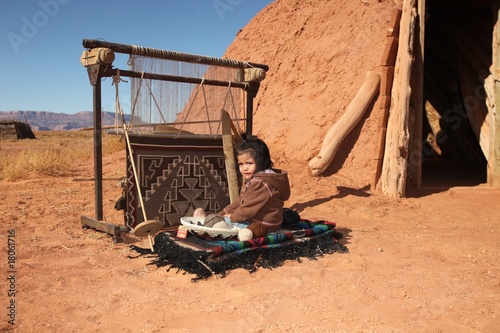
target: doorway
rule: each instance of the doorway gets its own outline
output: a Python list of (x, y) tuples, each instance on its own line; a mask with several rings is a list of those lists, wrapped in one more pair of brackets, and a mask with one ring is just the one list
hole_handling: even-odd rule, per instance
[(489, 70), (492, 63), (492, 39), (494, 19), (490, 1), (457, 1), (427, 0), (426, 6), (423, 103), (422, 162), (422, 186), (474, 186), (487, 182), (487, 155), (489, 151), (489, 130), (487, 118), (489, 107), (493, 103), (489, 95), (494, 86)]

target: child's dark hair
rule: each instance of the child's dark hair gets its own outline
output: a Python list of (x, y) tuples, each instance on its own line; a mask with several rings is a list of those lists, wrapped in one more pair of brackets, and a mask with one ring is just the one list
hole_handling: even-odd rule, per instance
[(256, 172), (261, 172), (272, 167), (273, 163), (271, 160), (269, 149), (265, 142), (255, 136), (248, 136), (245, 134), (242, 135), (243, 140), (235, 146), (235, 155), (238, 156), (244, 153), (249, 153), (256, 162)]

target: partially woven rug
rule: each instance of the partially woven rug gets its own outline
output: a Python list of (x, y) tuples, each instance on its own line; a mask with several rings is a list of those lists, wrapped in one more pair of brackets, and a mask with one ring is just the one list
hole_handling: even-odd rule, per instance
[(153, 258), (150, 264), (159, 267), (168, 267), (168, 270), (175, 269), (179, 272), (194, 274), (193, 281), (207, 278), (213, 275), (224, 277), (227, 271), (238, 268), (246, 269), (251, 273), (260, 268), (272, 269), (282, 265), (287, 260), (295, 260), (301, 262), (302, 258), (314, 260), (318, 257), (337, 252), (342, 253), (348, 252), (347, 248), (338, 241), (344, 236), (333, 228), (337, 225), (333, 222), (300, 220), (292, 229), (282, 229), (277, 233), (248, 241), (241, 242), (236, 239), (223, 240), (211, 239), (204, 239), (190, 234), (185, 239), (172, 236), (176, 233), (161, 232), (155, 236), (154, 253), (149, 249), (130, 246), (142, 256)]

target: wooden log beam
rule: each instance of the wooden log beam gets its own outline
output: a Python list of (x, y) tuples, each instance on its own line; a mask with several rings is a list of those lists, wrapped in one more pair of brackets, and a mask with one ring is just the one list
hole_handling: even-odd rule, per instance
[(426, 0), (418, 0), (417, 4), (418, 26), (417, 24), (415, 43), (415, 57), (413, 71), (416, 75), (412, 75), (412, 83), (413, 90), (410, 103), (414, 105), (414, 124), (411, 130), (410, 143), (410, 153), (408, 158), (409, 172), (412, 183), (418, 190), (421, 186), (422, 180), (422, 142), (424, 98), (424, 77), (425, 33)]
[(327, 133), (323, 141), (319, 154), (312, 158), (309, 163), (309, 167), (313, 176), (319, 176), (326, 170), (332, 161), (338, 148), (344, 139), (357, 124), (361, 119), (373, 99), (379, 90), (380, 82), (380, 75), (370, 71), (366, 76), (363, 84), (350, 104), (347, 109), (338, 122), (333, 125)]
[(84, 39), (82, 42), (83, 47), (91, 49), (92, 48), (97, 48), (101, 47), (108, 48), (115, 52), (132, 55), (137, 55), (155, 58), (179, 61), (184, 62), (236, 68), (245, 68), (258, 67), (268, 72), (269, 68), (267, 65), (228, 59), (223, 58), (219, 58), (201, 55), (191, 54), (172, 51), (132, 45), (122, 44), (98, 40)]
[(413, 41), (415, 28), (416, 10), (416, 0), (405, 0), (403, 4), (403, 12), (402, 12), (398, 51), (395, 68), (395, 75), (391, 97), (392, 101), (388, 124), (381, 180), (382, 192), (388, 196), (397, 197), (404, 197), (405, 193), (407, 170), (407, 163), (409, 144), (409, 111), (410, 107), (409, 103), (411, 94), (410, 81), (413, 58)]
[(87, 228), (92, 228), (96, 230), (104, 232), (115, 237), (115, 242), (122, 242), (121, 236), (122, 228), (116, 224), (110, 223), (105, 221), (97, 220), (88, 216), (81, 216), (81, 223), (82, 227)]

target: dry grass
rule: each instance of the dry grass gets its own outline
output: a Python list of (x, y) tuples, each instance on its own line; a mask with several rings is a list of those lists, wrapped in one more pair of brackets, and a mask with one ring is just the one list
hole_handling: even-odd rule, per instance
[[(55, 176), (63, 176), (69, 173), (75, 166), (78, 161), (87, 160), (93, 158), (93, 131), (46, 131), (36, 133), (37, 140), (32, 140), (0, 141), (0, 179), (4, 179), (8, 181), (16, 181), (25, 179), (31, 174)], [(102, 147), (103, 155), (110, 154), (125, 149), (125, 144), (121, 137), (116, 135), (108, 135), (103, 132), (102, 141)]]

